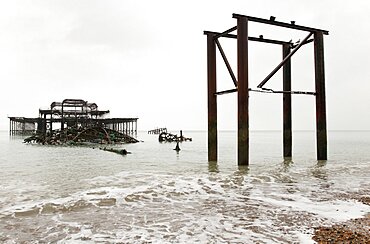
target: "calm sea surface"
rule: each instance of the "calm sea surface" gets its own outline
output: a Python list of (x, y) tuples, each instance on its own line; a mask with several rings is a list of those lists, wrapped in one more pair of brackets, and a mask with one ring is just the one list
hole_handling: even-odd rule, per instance
[(133, 153), (123, 156), (90, 147), (46, 146), (22, 144), (22, 137), (11, 137), (3, 131), (0, 136), (0, 243), (56, 243), (255, 243), (290, 243), (294, 242), (309, 243), (315, 226), (327, 225), (363, 216), (370, 211), (370, 207), (355, 200), (362, 196), (370, 196), (370, 132), (329, 132), (329, 160), (325, 162), (316, 161), (315, 132), (293, 132), (293, 160), (287, 161), (282, 160), (282, 132), (251, 132), (250, 168), (238, 168), (236, 161), (236, 132), (219, 132), (219, 163), (207, 163), (207, 132), (184, 131), (184, 135), (193, 138), (193, 142), (183, 142), (179, 153), (173, 150), (175, 143), (159, 143), (157, 135), (138, 134), (138, 139), (145, 141), (135, 144), (112, 146), (116, 148), (124, 148)]

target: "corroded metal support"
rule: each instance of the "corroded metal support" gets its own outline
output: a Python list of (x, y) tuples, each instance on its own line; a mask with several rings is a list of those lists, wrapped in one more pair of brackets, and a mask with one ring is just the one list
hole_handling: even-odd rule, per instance
[(236, 88), (237, 86), (237, 80), (233, 72), (230, 64), (225, 54), (221, 45), (218, 40), (219, 39), (215, 39), (215, 42), (218, 48), (223, 59), (225, 64), (232, 79), (235, 86)]
[(63, 132), (64, 128), (64, 105), (62, 102), (61, 109), (61, 129)]
[(298, 25), (291, 23), (287, 23), (276, 21), (275, 19), (273, 20), (271, 19), (269, 20), (256, 17), (248, 16), (237, 14), (234, 13), (233, 16), (234, 18), (243, 17), (247, 17), (249, 21), (256, 22), (260, 23), (265, 24), (283, 27), (298, 30), (312, 32), (318, 31), (324, 33), (322, 34), (328, 35), (329, 33), (328, 31), (314, 28)]
[[(267, 39), (263, 37), (253, 37), (249, 36), (248, 39), (250, 41), (265, 43), (274, 44), (282, 45), (285, 44), (291, 44), (290, 42), (277, 40), (271, 39)], [(204, 34), (209, 34), (222, 35), (222, 37), (227, 38), (237, 39), (237, 35), (233, 34), (225, 34), (217, 32), (209, 31), (204, 31)]]
[(46, 114), (44, 114), (43, 119), (43, 134), (45, 135), (47, 131), (47, 123)]
[(296, 46), (283, 60), (266, 78), (256, 87), (261, 88), (262, 88), (273, 75), (288, 61), (290, 60), (291, 56), (293, 56), (295, 52), (299, 50), (306, 42), (311, 36), (313, 34), (312, 32), (308, 34), (303, 41), (299, 43), (300, 44)]
[(238, 165), (249, 165), (249, 98), (248, 75), (248, 21), (247, 17), (243, 16), (239, 16), (237, 19), (237, 53), (238, 75), (238, 150)]
[[(291, 62), (289, 58), (283, 67), (283, 91), (288, 93), (283, 93), (283, 157), (288, 158), (292, 157), (292, 118), (291, 111), (292, 113), (291, 102), (291, 94), (287, 92), (291, 90)], [(289, 55), (291, 46), (286, 44), (282, 46), (283, 54), (283, 60)]]
[(218, 146), (217, 135), (217, 98), (215, 94), (216, 92), (216, 45), (214, 39), (214, 34), (207, 34), (207, 74), (208, 80), (207, 84), (208, 88), (208, 161), (217, 161), (217, 150)]
[(317, 148), (317, 160), (327, 160), (327, 139), (326, 116), (326, 109), (325, 86), (325, 82), (324, 59), (324, 53), (323, 32), (319, 31), (314, 33), (314, 46), (315, 68), (315, 78), (316, 100), (316, 126)]
[[(287, 23), (276, 21), (272, 15), (269, 20), (243, 15), (233, 14), (233, 18), (237, 19), (237, 26), (222, 32), (203, 31), (207, 38), (208, 90), (208, 156), (209, 160), (217, 160), (217, 105), (216, 96), (237, 92), (238, 102), (238, 139), (237, 154), (238, 166), (249, 165), (249, 91), (254, 92), (279, 94), (283, 94), (283, 154), (284, 158), (288, 158), (292, 157), (292, 116), (291, 95), (295, 94), (312, 95), (316, 96), (316, 116), (317, 138), (317, 156), (318, 160), (327, 160), (327, 140), (326, 115), (324, 61), (323, 40), (323, 35), (328, 35), (329, 31), (298, 25), (293, 21)], [(283, 59), (278, 65), (261, 83), (257, 85), (258, 90), (249, 88), (248, 71), (248, 41), (253, 41), (265, 43), (281, 45), (283, 53)], [(293, 54), (299, 50), (302, 46), (312, 42), (314, 40), (315, 58), (315, 92), (299, 91), (292, 91), (291, 86), (291, 58)], [(307, 36), (300, 42), (298, 41), (295, 45), (291, 42), (269, 39), (265, 39), (262, 34), (258, 37), (248, 37), (248, 24), (254, 22), (309, 32)], [(234, 83), (237, 88), (220, 91), (216, 91), (216, 62), (215, 47), (217, 44), (222, 57)], [(229, 62), (218, 40), (220, 37), (237, 39), (237, 79), (235, 78)], [(283, 67), (283, 91), (277, 91), (263, 87), (270, 78), (278, 72)], [(237, 34), (230, 34), (236, 30)]]
[(237, 26), (235, 26), (221, 33), (217, 34), (214, 38), (214, 39), (218, 39), (218, 38), (226, 35), (229, 34), (229, 33), (234, 31), (237, 30)]

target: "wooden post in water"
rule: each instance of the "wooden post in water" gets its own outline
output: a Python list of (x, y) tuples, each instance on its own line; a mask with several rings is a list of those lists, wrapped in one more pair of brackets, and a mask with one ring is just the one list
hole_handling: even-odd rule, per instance
[(315, 79), (316, 101), (316, 126), (317, 148), (317, 160), (327, 160), (327, 139), (326, 116), (326, 109), (325, 86), (325, 82), (324, 59), (324, 53), (323, 32), (317, 30), (314, 34), (314, 46), (315, 68)]
[[(292, 111), (291, 104), (291, 93), (284, 93), (283, 96), (283, 157), (288, 158), (292, 157), (292, 117), (291, 113)], [(291, 91), (291, 61), (289, 58), (283, 67), (283, 91)], [(282, 44), (283, 52), (283, 60), (289, 55), (291, 49), (290, 44)]]
[(237, 55), (238, 77), (238, 150), (238, 165), (249, 165), (249, 99), (249, 95), (248, 72), (248, 18), (245, 16), (237, 16)]
[(216, 92), (216, 45), (214, 39), (215, 34), (207, 34), (207, 74), (208, 80), (207, 84), (208, 88), (208, 161), (217, 161), (218, 152), (217, 151), (218, 147), (217, 134), (217, 98), (215, 94)]

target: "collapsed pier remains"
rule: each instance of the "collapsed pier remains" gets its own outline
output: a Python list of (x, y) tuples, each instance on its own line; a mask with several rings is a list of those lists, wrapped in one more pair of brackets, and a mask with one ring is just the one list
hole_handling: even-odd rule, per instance
[(155, 128), (157, 129), (150, 130), (149, 129), (148, 134), (161, 134), (163, 132), (167, 133), (167, 128)]
[(192, 141), (192, 138), (188, 138), (184, 136), (183, 135), (182, 130), (180, 130), (180, 136), (176, 135), (178, 134), (173, 134), (165, 132), (160, 133), (159, 136), (159, 142), (179, 142), (188, 141)]
[(10, 135), (25, 135), (34, 133), (46, 135), (48, 133), (52, 134), (55, 129), (63, 131), (66, 129), (77, 128), (85, 128), (100, 127), (116, 131), (128, 135), (137, 135), (137, 122), (138, 118), (105, 118), (111, 112), (108, 110), (99, 110), (97, 103), (90, 103), (87, 101), (80, 99), (65, 99), (61, 102), (52, 102), (49, 109), (39, 109), (39, 117), (35, 118), (17, 117), (9, 117), (9, 131)]

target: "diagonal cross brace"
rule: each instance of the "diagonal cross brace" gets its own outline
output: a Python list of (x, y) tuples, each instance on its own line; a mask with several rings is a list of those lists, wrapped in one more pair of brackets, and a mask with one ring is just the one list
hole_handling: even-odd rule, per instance
[(267, 76), (257, 87), (260, 88), (262, 88), (272, 76), (276, 74), (276, 73), (280, 68), (284, 66), (284, 65), (294, 54), (299, 48), (305, 44), (306, 44), (307, 40), (310, 38), (313, 33), (314, 32), (310, 32), (309, 35), (307, 35), (303, 41), (299, 43), (299, 45), (294, 48), (290, 54), (285, 57), (281, 63)]
[(218, 39), (215, 39), (215, 42), (225, 63), (226, 66), (232, 79), (235, 86), (236, 88), (237, 86), (237, 80), (233, 72), (229, 62), (228, 61), (226, 56), (222, 48), (220, 43), (219, 43)]

